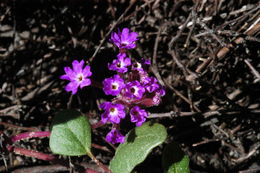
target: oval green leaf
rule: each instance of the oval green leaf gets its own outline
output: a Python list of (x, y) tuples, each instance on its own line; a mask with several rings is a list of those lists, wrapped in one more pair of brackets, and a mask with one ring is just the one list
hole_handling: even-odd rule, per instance
[(163, 168), (165, 173), (188, 173), (190, 172), (189, 167), (189, 159), (187, 155), (182, 151), (178, 144), (174, 142), (175, 143), (171, 143), (166, 146), (163, 152), (162, 163)]
[(133, 170), (135, 166), (144, 161), (147, 156), (152, 149), (157, 146), (164, 142), (167, 136), (167, 134), (166, 130), (164, 126), (156, 123), (152, 124), (147, 122), (148, 123), (145, 123), (141, 126), (133, 129), (126, 135), (126, 139), (125, 143), (119, 145), (119, 146), (116, 151), (114, 158), (111, 160), (110, 164), (110, 168), (113, 173), (129, 173)]
[(50, 140), (50, 147), (53, 153), (58, 154), (70, 156), (88, 155), (90, 154), (91, 142), (91, 130), (89, 122), (86, 116), (83, 115), (79, 112), (75, 110), (64, 110), (60, 112), (54, 117), (51, 133)]

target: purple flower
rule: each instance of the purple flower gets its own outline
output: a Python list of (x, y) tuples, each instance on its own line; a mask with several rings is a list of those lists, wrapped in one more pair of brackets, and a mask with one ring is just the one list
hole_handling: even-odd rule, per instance
[(104, 91), (106, 95), (111, 95), (115, 96), (119, 94), (120, 94), (121, 90), (125, 87), (124, 80), (118, 75), (114, 75), (113, 77), (107, 78), (103, 81), (103, 91)]
[(102, 109), (106, 111), (105, 112), (101, 114), (101, 122), (105, 124), (108, 120), (109, 121), (112, 123), (119, 124), (121, 119), (125, 118), (125, 114), (124, 107), (122, 104), (117, 104), (109, 102), (105, 102), (100, 105), (101, 110)]
[(158, 81), (155, 77), (148, 77), (146, 80), (147, 83), (145, 85), (145, 89), (150, 93), (151, 93), (160, 88), (160, 84), (159, 86)]
[(144, 70), (141, 63), (137, 62), (136, 62), (132, 64), (132, 70), (138, 71), (139, 72), (143, 72)]
[(118, 33), (114, 32), (111, 34), (111, 38), (110, 39), (118, 48), (123, 49), (132, 49), (136, 47), (135, 41), (139, 40), (138, 39), (137, 36), (139, 35), (135, 32), (129, 32), (131, 31), (127, 28), (123, 28), (122, 32), (118, 31)]
[(154, 91), (153, 92), (146, 95), (141, 99), (135, 102), (135, 104), (141, 105), (147, 107), (155, 106), (159, 105), (161, 101), (161, 97), (165, 95), (165, 90), (162, 86), (158, 86), (160, 87)]
[(146, 70), (147, 71), (148, 70), (150, 65), (151, 65), (151, 61), (149, 59), (145, 59), (143, 58), (142, 57), (141, 62), (142, 63), (138, 62), (133, 63), (132, 67), (132, 71), (133, 70), (140, 72), (144, 72)]
[(165, 91), (164, 87), (160, 86), (160, 88), (156, 91), (157, 95), (161, 96), (160, 97), (164, 96), (166, 92)]
[(159, 105), (161, 101), (161, 97), (165, 95), (165, 88), (164, 90), (161, 86), (159, 89), (155, 91), (155, 94), (152, 99), (154, 105)]
[(119, 143), (124, 143), (125, 139), (125, 137), (121, 134), (119, 130), (115, 129), (113, 129), (107, 134), (106, 139), (106, 141), (112, 143), (112, 144)]
[(135, 122), (136, 124), (136, 126), (140, 126), (145, 122), (148, 115), (148, 114), (143, 108), (142, 110), (139, 106), (135, 106), (130, 110), (131, 122)]
[(145, 88), (136, 80), (128, 83), (127, 84), (125, 88), (125, 96), (130, 97), (128, 98), (141, 99), (145, 91)]
[(65, 74), (60, 77), (60, 79), (69, 80), (70, 82), (66, 85), (65, 90), (68, 92), (72, 91), (72, 94), (76, 94), (78, 87), (82, 88), (91, 84), (91, 80), (87, 77), (89, 77), (93, 74), (92, 73), (90, 70), (90, 66), (87, 65), (85, 68), (83, 68), (84, 62), (82, 59), (80, 62), (76, 60), (75, 59), (72, 63), (72, 69), (69, 67), (64, 67)]
[(143, 58), (141, 60), (142, 68), (146, 70), (148, 70), (151, 64), (151, 60)]
[(145, 86), (147, 84), (150, 82), (150, 78), (147, 72), (145, 71), (140, 72), (138, 73), (139, 77), (140, 83)]
[(108, 64), (109, 71), (110, 70), (116, 71), (120, 73), (124, 73), (127, 72), (128, 68), (127, 70), (127, 66), (131, 65), (131, 61), (130, 58), (126, 57), (126, 54), (124, 53), (119, 53), (117, 56), (118, 59), (113, 60), (112, 64)]
[(149, 59), (142, 58), (141, 61), (142, 64), (146, 66), (150, 66), (151, 64), (151, 60)]

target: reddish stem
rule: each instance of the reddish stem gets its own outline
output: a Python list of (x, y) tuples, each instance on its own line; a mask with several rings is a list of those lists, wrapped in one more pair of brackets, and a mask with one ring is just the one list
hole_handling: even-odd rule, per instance
[(92, 143), (91, 146), (94, 148), (98, 149), (108, 152), (112, 153), (111, 152), (107, 147), (96, 144)]
[[(11, 146), (7, 146), (8, 151), (13, 152), (17, 154), (22, 155), (29, 157), (33, 157), (42, 160), (49, 161), (53, 163), (57, 163), (67, 167), (69, 168), (70, 167), (68, 163), (67, 163), (63, 160), (56, 158), (54, 155), (42, 153), (37, 151), (25, 149), (24, 148), (20, 148)], [(84, 172), (87, 173), (101, 173), (91, 169), (85, 169)]]
[(88, 156), (100, 167), (107, 173), (112, 173), (108, 167), (104, 165), (100, 162), (99, 162), (98, 158), (97, 160), (96, 158), (92, 153), (88, 153)]
[[(13, 143), (21, 140), (26, 139), (37, 137), (49, 137), (51, 133), (48, 131), (39, 131), (37, 132), (27, 132), (16, 135), (10, 138), (11, 139), (10, 144), (6, 147), (9, 152), (13, 152), (17, 154), (22, 155), (29, 157), (33, 157), (38, 159), (52, 162), (57, 163), (58, 163), (67, 167), (69, 167), (69, 165), (63, 162), (65, 161), (61, 160), (50, 154), (47, 154), (32, 150), (11, 146), (11, 143)], [(107, 172), (110, 173), (110, 171), (106, 166), (101, 163), (91, 154), (92, 156), (92, 160), (94, 157), (94, 161), (102, 168)], [(85, 169), (84, 172), (87, 173), (101, 173), (91, 169)], [(96, 128), (101, 126), (104, 125), (101, 121), (96, 124)]]
[(41, 160), (50, 161), (56, 161), (57, 159), (56, 157), (52, 155), (39, 152), (38, 151), (30, 150), (22, 148), (15, 147), (11, 146), (7, 146), (7, 149), (11, 152), (13, 152), (17, 154), (26, 156), (31, 157), (33, 157)]
[(50, 132), (48, 131), (40, 131), (36, 132), (29, 132), (21, 133), (12, 137), (11, 136), (11, 140), (14, 144), (14, 142), (19, 141), (25, 139), (33, 138), (38, 137), (48, 137), (50, 136)]
[(104, 125), (106, 125), (100, 121), (96, 123), (91, 125), (91, 128), (94, 129), (98, 128)]
[(86, 169), (85, 172), (86, 173), (101, 173), (94, 170), (90, 169)]

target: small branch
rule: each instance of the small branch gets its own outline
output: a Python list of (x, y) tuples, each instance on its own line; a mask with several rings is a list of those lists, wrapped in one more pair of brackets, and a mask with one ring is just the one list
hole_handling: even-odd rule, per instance
[[(226, 22), (220, 26), (216, 28), (218, 29), (215, 30), (223, 30), (223, 28), (224, 28), (228, 25), (232, 24), (233, 23), (237, 23), (237, 22), (242, 20), (249, 16), (251, 14), (257, 11), (258, 9), (259, 11), (260, 6), (259, 8), (259, 3), (255, 8), (249, 9), (251, 10), (246, 13), (242, 15), (238, 15), (240, 16), (232, 20)], [(249, 27), (248, 29), (250, 29)]]
[(244, 162), (250, 158), (251, 158), (251, 156), (255, 155), (257, 151), (260, 146), (260, 145), (259, 141), (258, 143), (254, 144), (254, 148), (253, 146), (252, 149), (246, 154), (242, 157), (241, 157), (238, 159), (233, 159), (233, 161), (237, 163), (241, 163)]
[(195, 147), (206, 144), (213, 142), (217, 142), (221, 140), (217, 139), (207, 139), (205, 140), (204, 140), (200, 142), (192, 144), (193, 147)]
[(136, 1), (137, 0), (131, 0), (129, 6), (127, 8), (121, 15), (117, 20), (110, 28), (110, 30), (109, 30), (101, 41), (97, 48), (90, 59), (89, 58), (89, 62), (92, 62), (99, 50), (104, 43), (107, 38), (114, 29), (115, 27), (125, 15), (133, 5)]
[(208, 65), (212, 62), (213, 58), (212, 57), (208, 57), (204, 62), (199, 65), (195, 71), (198, 73), (199, 73), (208, 66), (210, 66)]
[(153, 113), (149, 114), (148, 118), (158, 118), (169, 117), (167, 118), (172, 117), (177, 117), (192, 116), (197, 114), (199, 113), (193, 112), (178, 112), (170, 111), (172, 112), (162, 113)]
[[(237, 45), (243, 43), (245, 39), (241, 37), (239, 37), (235, 39), (233, 43), (230, 43), (223, 47), (216, 53), (216, 57), (220, 60), (221, 60), (227, 55), (229, 51)], [(256, 23), (258, 24), (254, 24), (254, 26), (249, 28), (252, 28), (243, 33), (246, 35), (251, 36), (252, 36), (256, 33), (260, 31), (260, 23)], [(212, 58), (208, 58), (208, 59), (198, 66), (196, 70), (195, 70), (197, 73), (202, 71), (203, 69), (207, 68), (212, 61), (213, 60)]]
[(160, 26), (157, 34), (154, 46), (153, 53), (152, 65), (154, 66), (158, 63), (156, 63), (157, 53), (158, 46), (160, 38), (161, 33), (163, 28), (163, 26)]
[(197, 112), (201, 112), (199, 108), (195, 105), (193, 105), (193, 103), (186, 97), (180, 92), (169, 84), (168, 82), (164, 80), (164, 82), (168, 88), (170, 88), (173, 92), (187, 103), (191, 105)]
[(13, 143), (24, 139), (34, 138), (43, 137), (48, 137), (50, 136), (50, 132), (48, 131), (40, 131), (36, 132), (27, 132), (16, 135), (12, 137), (11, 136), (11, 140)]
[(184, 30), (187, 26), (187, 25), (189, 22), (192, 16), (192, 14), (191, 12), (182, 26), (181, 24), (181, 27), (179, 31), (178, 31), (176, 36), (171, 39), (168, 45), (168, 50), (171, 50), (173, 45), (178, 39), (180, 37)]
[[(164, 113), (150, 113), (148, 117), (149, 118), (167, 118), (180, 117), (193, 116), (198, 115), (202, 115), (206, 118), (216, 115), (228, 115), (241, 114), (241, 111), (226, 111), (220, 110), (218, 111), (210, 111), (202, 113), (203, 112), (176, 112), (172, 111)], [(260, 110), (253, 110), (248, 113), (260, 113)]]
[(157, 53), (158, 45), (160, 40), (160, 36), (163, 28), (165, 26), (160, 26), (160, 27), (157, 34), (154, 46), (153, 52), (152, 65), (151, 69), (158, 81), (162, 86), (166, 86), (165, 85), (159, 73), (157, 63)]
[(246, 58), (244, 61), (248, 66), (251, 70), (253, 74), (257, 79), (258, 83), (260, 80), (260, 74), (258, 72), (251, 64)]
[(19, 119), (20, 117), (19, 113), (17, 113), (21, 107), (20, 105), (15, 105), (8, 107), (4, 109), (0, 110), (0, 116), (8, 116), (12, 117), (16, 119)]
[(27, 131), (34, 131), (39, 130), (37, 128), (25, 127), (23, 127), (11, 124), (4, 122), (0, 122), (0, 125), (2, 125), (10, 128), (19, 129)]
[(219, 38), (218, 37), (215, 33), (215, 31), (214, 31), (208, 27), (205, 23), (199, 20), (196, 22), (209, 33), (217, 42), (219, 42), (222, 47), (226, 46), (226, 44)]
[[(198, 112), (200, 112), (200, 110), (194, 105), (193, 105), (191, 101), (183, 95), (177, 90), (174, 88), (164, 80), (161, 77), (158, 71), (157, 63), (156, 62), (157, 52), (159, 41), (160, 35), (162, 30), (164, 26), (164, 25), (159, 28), (157, 36), (155, 42), (154, 46), (153, 55), (152, 65), (151, 69), (154, 74), (158, 80), (161, 85), (164, 86), (166, 85), (168, 87), (175, 92), (175, 94), (182, 98), (182, 99), (188, 103)], [(169, 50), (171, 50), (170, 48), (172, 45), (170, 42)], [(177, 64), (183, 67), (184, 68), (182, 64)], [(189, 18), (192, 16), (190, 14)], [(187, 19), (188, 22), (190, 19)], [(186, 25), (185, 26), (186, 28)]]
[(259, 166), (255, 168), (251, 168), (247, 170), (239, 171), (239, 173), (255, 173), (259, 171), (260, 171), (260, 167)]
[[(190, 43), (190, 38), (193, 31), (195, 27), (197, 18), (197, 14), (194, 9), (193, 11), (192, 9), (192, 19), (193, 17), (192, 22), (193, 23), (187, 37), (184, 45), (185, 48), (188, 48)], [(197, 2), (199, 2), (198, 0)]]
[(184, 75), (187, 75), (188, 72), (184, 65), (183, 65), (177, 57), (174, 51), (168, 51), (168, 54), (170, 54), (177, 65), (183, 72)]

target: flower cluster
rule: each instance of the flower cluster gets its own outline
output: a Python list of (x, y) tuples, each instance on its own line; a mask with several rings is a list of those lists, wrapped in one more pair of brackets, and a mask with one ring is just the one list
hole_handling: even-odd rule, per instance
[[(110, 95), (115, 97), (109, 102), (105, 102), (100, 105), (100, 108), (104, 111), (101, 115), (101, 123), (104, 124), (109, 122), (113, 124), (112, 130), (106, 135), (106, 140), (112, 144), (124, 142), (124, 137), (119, 130), (121, 120), (125, 118), (128, 113), (130, 116), (129, 120), (137, 126), (141, 126), (145, 122), (148, 114), (144, 108), (158, 105), (161, 101), (161, 97), (165, 95), (165, 91), (156, 78), (149, 75), (149, 66), (151, 65), (150, 60), (143, 58), (139, 61), (129, 58), (127, 54), (127, 51), (136, 47), (136, 42), (138, 39), (138, 35), (136, 32), (132, 32), (127, 28), (123, 28), (123, 31), (113, 32), (110, 39), (113, 44), (119, 48), (119, 53), (116, 58), (112, 62), (108, 64), (108, 69), (117, 73), (111, 77), (104, 79), (102, 83), (103, 85), (103, 90), (106, 95)], [(64, 67), (65, 74), (60, 77), (62, 79), (71, 81), (65, 87), (66, 92), (72, 92), (72, 94), (76, 94), (79, 88), (91, 85), (91, 81), (89, 78), (92, 74), (88, 65), (84, 66), (84, 60), (79, 61), (75, 60), (72, 63), (72, 68), (68, 67)]]
[(113, 76), (109, 78), (104, 79), (103, 84), (103, 90), (106, 95), (111, 95), (116, 97), (110, 102), (105, 102), (100, 105), (100, 108), (104, 111), (101, 116), (101, 122), (104, 123), (109, 122), (113, 124), (112, 130), (107, 134), (106, 139), (109, 142), (113, 144), (118, 143), (124, 143), (124, 136), (120, 133), (119, 129), (119, 125), (120, 121), (126, 117), (127, 111), (130, 115), (130, 121), (137, 126), (141, 126), (146, 120), (148, 114), (144, 108), (157, 105), (161, 102), (161, 97), (165, 95), (165, 91), (158, 81), (155, 77), (149, 76), (148, 72), (150, 64), (151, 64), (149, 60), (145, 59), (141, 59), (141, 61), (132, 60), (126, 55), (127, 50), (135, 48), (138, 35), (136, 32), (132, 32), (127, 28), (123, 28), (122, 32), (120, 31), (112, 33), (110, 40), (113, 44), (119, 48), (119, 53), (116, 58), (112, 62), (108, 64), (108, 69), (117, 73)]

